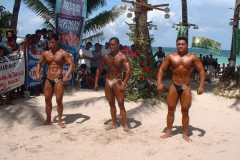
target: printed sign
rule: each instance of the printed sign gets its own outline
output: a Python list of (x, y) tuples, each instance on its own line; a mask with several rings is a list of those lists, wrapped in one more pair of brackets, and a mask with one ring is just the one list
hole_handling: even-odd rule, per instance
[(25, 60), (23, 54), (23, 52), (19, 52), (21, 53), (19, 54), (14, 53), (6, 56), (0, 57), (0, 93), (2, 93), (16, 88), (24, 84), (25, 78)]

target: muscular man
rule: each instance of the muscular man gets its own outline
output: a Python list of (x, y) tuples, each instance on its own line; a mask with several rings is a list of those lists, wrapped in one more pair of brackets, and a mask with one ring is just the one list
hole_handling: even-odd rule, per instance
[[(46, 117), (47, 115), (46, 121), (41, 124), (46, 125), (52, 124), (51, 123), (52, 100), (52, 99), (54, 92), (56, 96), (56, 97), (58, 116), (58, 124), (61, 128), (65, 128), (65, 126), (62, 122), (63, 105), (62, 102), (64, 90), (64, 85), (68, 80), (72, 71), (73, 71), (74, 67), (74, 63), (72, 58), (69, 53), (63, 50), (58, 47), (58, 39), (59, 39), (57, 34), (53, 34), (48, 37), (48, 41), (50, 49), (50, 50), (43, 52), (43, 53), (37, 65), (36, 74), (36, 80), (40, 81), (41, 80), (40, 75), (42, 64), (46, 61), (48, 65), (47, 76), (44, 87), (44, 93), (46, 105)], [(64, 64), (67, 63), (70, 65), (68, 70), (64, 76), (62, 73)]]
[(173, 82), (169, 89), (169, 92), (167, 96), (168, 113), (167, 118), (167, 129), (168, 127), (167, 133), (160, 137), (163, 138), (167, 138), (172, 136), (172, 127), (174, 120), (174, 115), (176, 108), (177, 103), (180, 98), (182, 116), (183, 134), (183, 139), (189, 142), (191, 140), (188, 136), (189, 117), (188, 112), (191, 105), (191, 100), (190, 75), (195, 66), (200, 74), (200, 85), (197, 91), (198, 96), (203, 93), (205, 78), (205, 72), (203, 66), (201, 62), (196, 55), (189, 53), (187, 48), (188, 46), (188, 42), (187, 38), (179, 37), (176, 42), (177, 52), (172, 54), (167, 55), (160, 67), (158, 73), (157, 88), (159, 91), (163, 91), (165, 86), (161, 83), (165, 72), (169, 65), (172, 70), (172, 80)]
[[(124, 131), (131, 133), (131, 132), (128, 127), (127, 123), (126, 112), (124, 105), (125, 89), (127, 83), (131, 75), (131, 64), (129, 60), (125, 54), (119, 51), (120, 43), (119, 44), (119, 39), (115, 37), (114, 37), (109, 40), (110, 53), (109, 54), (105, 54), (101, 57), (101, 61), (97, 69), (96, 74), (95, 81), (95, 85), (94, 87), (97, 92), (98, 88), (98, 81), (105, 64), (106, 65), (108, 66), (108, 72), (106, 76), (105, 90), (105, 94), (110, 106), (110, 111), (112, 119), (112, 125), (106, 128), (106, 130), (114, 129), (118, 127), (116, 115), (115, 97), (116, 97), (120, 110), (120, 114), (122, 119)], [(122, 79), (122, 75), (124, 69), (126, 70), (126, 74), (124, 78), (125, 79)]]

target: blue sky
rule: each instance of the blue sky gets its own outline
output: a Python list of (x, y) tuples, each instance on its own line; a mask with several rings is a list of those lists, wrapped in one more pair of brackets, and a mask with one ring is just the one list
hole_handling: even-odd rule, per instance
[[(225, 49), (230, 50), (231, 44), (232, 28), (229, 24), (230, 20), (233, 16), (233, 10), (228, 8), (234, 8), (235, 0), (188, 0), (188, 23), (198, 24), (199, 30), (189, 29), (189, 47), (191, 46), (191, 42), (192, 36), (196, 36), (208, 38), (216, 41), (221, 43), (221, 49)], [(172, 25), (181, 21), (181, 0), (161, 0), (159, 3), (159, 0), (148, 0), (148, 4), (149, 3), (153, 5), (169, 3), (170, 13), (170, 19), (164, 19), (164, 12), (158, 11), (156, 10), (148, 12), (148, 20), (153, 22), (153, 24), (157, 25), (158, 30), (151, 30), (149, 34), (154, 35), (155, 40), (151, 46), (175, 47), (175, 43), (177, 31), (171, 27)], [(110, 24), (103, 29), (106, 41), (113, 36), (118, 37), (123, 45), (129, 45), (133, 44), (129, 40), (126, 34), (130, 32), (129, 28), (125, 22), (131, 23), (133, 21), (126, 16), (130, 12), (125, 12), (122, 16), (118, 18), (115, 22)], [(20, 9), (20, 13), (18, 23), (18, 36), (24, 36), (29, 33), (31, 34), (35, 32), (36, 29), (42, 29), (43, 20), (27, 9), (23, 3)], [(107, 10), (113, 7), (113, 6), (122, 4), (121, 0), (106, 0), (108, 5), (99, 11)], [(0, 4), (3, 5), (11, 12), (13, 7), (14, 0), (1, 0)], [(130, 4), (124, 3), (129, 7), (130, 7)]]

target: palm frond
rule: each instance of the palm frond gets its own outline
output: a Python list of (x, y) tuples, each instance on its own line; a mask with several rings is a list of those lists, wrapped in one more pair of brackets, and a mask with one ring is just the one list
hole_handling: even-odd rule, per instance
[(55, 29), (55, 27), (54, 23), (55, 23), (53, 19), (55, 11), (55, 8), (56, 0), (27, 0), (23, 0), (23, 1), (27, 6), (28, 8), (39, 16), (41, 16), (44, 20), (46, 15), (47, 16), (51, 19), (49, 21), (45, 21), (43, 25), (46, 28), (51, 29)]
[(47, 12), (45, 11), (48, 11), (47, 5), (46, 7), (41, 0), (24, 0), (22, 1), (26, 4), (28, 8), (39, 16), (41, 16)]
[(114, 6), (111, 10), (108, 11), (104, 11), (93, 18), (86, 21), (85, 24), (84, 33), (96, 32), (101, 29), (105, 27), (108, 24), (114, 21), (121, 15), (125, 12), (124, 11), (119, 9), (117, 6)]
[(86, 15), (87, 19), (93, 12), (94, 11), (95, 11), (99, 8), (105, 6), (107, 4), (106, 1), (107, 0), (87, 0), (87, 17)]

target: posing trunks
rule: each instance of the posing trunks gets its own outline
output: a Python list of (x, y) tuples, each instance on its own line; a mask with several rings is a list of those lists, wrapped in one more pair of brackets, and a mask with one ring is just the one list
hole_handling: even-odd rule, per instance
[(183, 85), (181, 86), (174, 83), (173, 84), (177, 91), (178, 95), (181, 95), (183, 91), (187, 88), (188, 84), (189, 85), (191, 84), (189, 83), (185, 85)]
[(59, 77), (61, 78), (56, 78), (53, 80), (52, 80), (48, 78), (46, 78), (50, 83), (53, 89), (55, 85), (55, 84), (60, 81), (58, 80), (64, 77)]
[(106, 79), (106, 83), (111, 87), (109, 88), (114, 88), (112, 87), (120, 81), (122, 80), (120, 79), (111, 79), (113, 80)]

